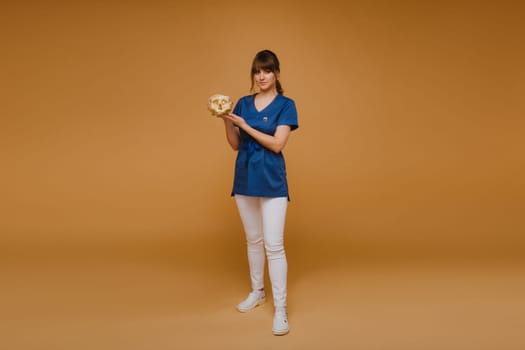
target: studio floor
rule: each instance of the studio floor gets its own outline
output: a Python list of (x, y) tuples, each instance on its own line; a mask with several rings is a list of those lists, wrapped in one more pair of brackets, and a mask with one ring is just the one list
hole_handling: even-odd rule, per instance
[(16, 350), (59, 349), (77, 350), (92, 349), (160, 349), (419, 349), (475, 349), (520, 350), (525, 348), (525, 264), (514, 261), (471, 259), (442, 260), (390, 258), (386, 259), (366, 258), (354, 259), (328, 258), (321, 264), (298, 253), (290, 254), (288, 305), (291, 330), (287, 336), (273, 337), (271, 329), (273, 307), (271, 295), (265, 304), (244, 315), (236, 311), (234, 306), (249, 292), (247, 270), (243, 254), (209, 256), (206, 252), (193, 253), (188, 247), (171, 247), (146, 248), (69, 249), (42, 247), (4, 253), (0, 271), (2, 278), (0, 305), (0, 328), (2, 349)]

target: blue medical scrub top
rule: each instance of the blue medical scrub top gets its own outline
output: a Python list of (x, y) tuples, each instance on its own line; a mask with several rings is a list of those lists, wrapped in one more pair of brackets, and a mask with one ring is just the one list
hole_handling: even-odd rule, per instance
[[(289, 197), (288, 186), (286, 175), (285, 161), (282, 152), (276, 153), (264, 147), (240, 128), (240, 143), (236, 161), (233, 188), (231, 195), (237, 194), (249, 196), (268, 197)], [(248, 125), (259, 131), (270, 135), (274, 135), (278, 125), (289, 125), (293, 131), (298, 128), (297, 111), (293, 100), (278, 93), (272, 102), (262, 110), (258, 111), (255, 106), (255, 94), (241, 98), (235, 106), (233, 113), (244, 118)]]

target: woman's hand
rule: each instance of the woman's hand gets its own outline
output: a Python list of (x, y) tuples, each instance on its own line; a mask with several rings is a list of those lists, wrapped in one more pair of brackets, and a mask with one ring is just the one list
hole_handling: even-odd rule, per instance
[[(239, 137), (239, 129), (241, 129), (252, 137), (264, 147), (276, 153), (280, 153), (286, 144), (291, 131), (290, 125), (278, 125), (275, 132), (274, 135), (266, 134), (249, 126), (243, 118), (232, 113), (226, 113), (216, 116), (224, 119), (228, 137), (230, 144), (234, 150), (238, 149), (240, 140)], [(238, 127), (238, 129), (232, 126)]]
[(224, 114), (221, 114), (216, 116), (221, 118), (223, 118), (222, 119), (231, 121), (234, 125), (242, 129), (246, 124), (245, 120), (241, 117), (232, 113), (228, 113)]

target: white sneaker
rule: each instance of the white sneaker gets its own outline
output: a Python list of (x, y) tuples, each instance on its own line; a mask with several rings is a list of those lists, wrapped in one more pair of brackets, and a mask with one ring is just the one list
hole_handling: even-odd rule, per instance
[(273, 324), (273, 328), (272, 330), (274, 335), (284, 335), (288, 333), (289, 331), (288, 319), (286, 311), (276, 311), (274, 315)]
[(246, 299), (237, 305), (237, 310), (240, 312), (246, 312), (265, 302), (265, 292), (263, 291), (252, 291)]

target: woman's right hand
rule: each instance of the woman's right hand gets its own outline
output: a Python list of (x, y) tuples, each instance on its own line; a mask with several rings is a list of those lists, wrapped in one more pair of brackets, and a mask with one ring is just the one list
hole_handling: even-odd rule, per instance
[(233, 125), (242, 129), (247, 125), (244, 119), (241, 117), (235, 114), (231, 113), (226, 113), (219, 116), (222, 118), (226, 121), (229, 121), (234, 124)]

